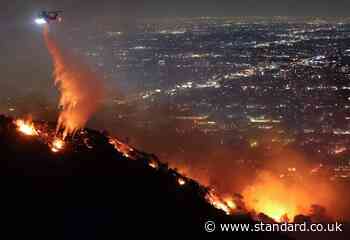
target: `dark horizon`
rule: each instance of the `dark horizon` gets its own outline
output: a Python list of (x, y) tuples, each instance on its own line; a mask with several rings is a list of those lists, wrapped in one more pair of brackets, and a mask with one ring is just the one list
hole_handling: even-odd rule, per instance
[(339, 0), (334, 1), (326, 0), (317, 0), (304, 1), (288, 0), (284, 1), (272, 0), (263, 1), (253, 0), (241, 0), (235, 1), (223, 0), (219, 2), (210, 0), (196, 1), (198, 0), (186, 1), (180, 0), (175, 2), (166, 0), (142, 1), (131, 0), (127, 1), (118, 0), (114, 1), (109, 0), (99, 1), (89, 0), (85, 1), (77, 0), (72, 1), (64, 0), (58, 2), (50, 0), (38, 0), (25, 2), (18, 0), (11, 1), (5, 0), (0, 11), (2, 17), (12, 19), (25, 18), (45, 9), (57, 9), (65, 11), (66, 14), (79, 17), (87, 17), (108, 16), (138, 18), (139, 17), (153, 18), (174, 17), (196, 17), (205, 16), (214, 17), (237, 16), (306, 16), (329, 17), (339, 16), (340, 17), (349, 16), (348, 10), (350, 7), (350, 2)]

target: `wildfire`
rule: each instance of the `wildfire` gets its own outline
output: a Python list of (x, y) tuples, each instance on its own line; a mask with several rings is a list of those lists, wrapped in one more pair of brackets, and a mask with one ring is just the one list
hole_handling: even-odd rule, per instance
[(278, 205), (274, 205), (274, 203), (272, 200), (271, 202), (267, 202), (263, 208), (263, 213), (275, 220), (275, 221), (280, 222), (285, 221), (289, 221), (291, 215), (297, 215), (295, 214), (291, 214), (291, 212), (287, 207), (283, 206), (283, 204)]
[(237, 208), (236, 203), (230, 198), (225, 198), (224, 200), (227, 205), (231, 210), (232, 208), (232, 210)]
[(63, 139), (70, 135), (74, 135), (78, 130), (83, 128), (91, 116), (97, 109), (102, 99), (103, 89), (100, 79), (95, 72), (94, 72), (87, 66), (74, 59), (73, 56), (68, 54), (60, 48), (54, 39), (50, 37), (48, 25), (46, 25), (43, 32), (46, 45), (53, 60), (55, 84), (57, 85), (60, 91), (60, 95), (59, 106), (61, 110), (58, 120), (57, 131), (63, 130)]
[[(286, 222), (293, 221), (295, 216), (301, 214), (308, 215), (310, 208), (314, 203), (319, 203), (326, 207), (329, 200), (326, 196), (332, 196), (331, 191), (329, 191), (327, 186), (323, 186), (321, 190), (314, 192), (315, 186), (319, 189), (321, 189), (319, 182), (307, 181), (304, 177), (302, 181), (294, 182), (291, 177), (303, 170), (299, 165), (290, 165), (284, 169), (285, 173), (274, 175), (269, 171), (261, 171), (256, 180), (242, 191), (240, 200), (235, 197), (225, 197), (231, 195), (220, 195), (213, 189), (209, 189), (205, 198), (212, 206), (224, 212), (228, 215), (236, 213), (242, 209), (253, 214), (260, 219), (259, 213), (262, 213), (277, 222)], [(64, 137), (59, 138), (44, 125), (39, 123), (35, 127), (33, 122), (19, 119), (13, 122), (20, 133), (30, 136), (36, 136), (52, 150), (53, 154), (62, 151), (65, 147), (65, 143)], [(113, 137), (109, 137), (109, 143), (113, 145), (116, 150), (129, 159), (135, 160), (140, 159), (149, 159), (148, 166), (156, 170), (164, 168), (161, 162), (151, 155), (147, 155)], [(181, 187), (190, 182), (189, 179), (193, 179), (188, 172), (185, 165), (180, 171), (174, 170), (182, 174), (174, 175), (176, 183)], [(324, 165), (320, 164), (317, 167), (310, 170), (311, 175), (318, 172)], [(84, 141), (86, 146), (90, 148), (88, 137)]]
[(21, 119), (17, 119), (19, 120), (16, 120), (17, 129), (22, 133), (29, 136), (33, 136), (38, 135), (38, 133), (33, 123), (29, 121), (25, 121)]
[[(216, 208), (224, 211), (227, 215), (231, 214), (233, 210), (237, 208), (236, 205), (232, 199), (230, 198), (221, 199), (214, 191), (215, 190), (210, 190), (208, 194), (206, 196), (206, 200)], [(131, 153), (135, 151), (133, 148), (124, 143), (123, 143), (115, 138), (110, 137), (109, 139), (109, 143), (113, 145), (116, 150), (124, 155), (124, 156), (134, 160), (136, 159), (132, 157)], [(153, 160), (150, 160), (148, 164), (151, 168), (155, 169), (159, 169), (159, 164), (156, 160), (152, 159)], [(177, 184), (178, 182), (179, 186), (183, 186), (187, 183), (184, 177), (179, 176), (177, 179)]]
[(159, 168), (158, 167), (158, 163), (155, 161), (153, 160), (149, 162), (149, 166), (155, 169)]
[(280, 177), (276, 177), (266, 172), (259, 175), (255, 183), (245, 189), (242, 193), (245, 201), (245, 203), (250, 210), (257, 213), (263, 213), (278, 222), (287, 221), (292, 221), (296, 215), (307, 213), (307, 209), (312, 205), (312, 198), (309, 192), (299, 186), (293, 185), (289, 185), (283, 181)]
[(212, 204), (215, 208), (222, 210), (228, 215), (229, 215), (233, 212), (232, 211), (236, 209), (236, 204), (231, 200), (233, 199), (228, 199), (228, 198), (224, 200), (219, 197), (215, 192), (214, 190), (210, 190), (206, 197), (207, 201)]
[(185, 185), (186, 183), (185, 179), (184, 179), (180, 177), (178, 179), (178, 184), (181, 186)]
[(58, 152), (64, 148), (64, 144), (65, 144), (63, 140), (56, 138), (52, 143), (51, 149), (53, 153), (54, 151), (55, 153)]
[(114, 146), (114, 147), (118, 152), (122, 153), (124, 157), (130, 158), (134, 160), (136, 159), (130, 154), (134, 151), (134, 149), (126, 144), (125, 144), (118, 140), (114, 138), (109, 138), (109, 143)]

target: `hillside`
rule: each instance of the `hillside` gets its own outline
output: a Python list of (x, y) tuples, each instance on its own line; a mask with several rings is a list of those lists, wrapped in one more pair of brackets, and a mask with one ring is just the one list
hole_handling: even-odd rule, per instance
[[(224, 211), (214, 207), (208, 200), (210, 189), (202, 186), (195, 181), (185, 177), (158, 160), (156, 156), (138, 151), (134, 149), (124, 150), (128, 146), (100, 132), (86, 129), (76, 134), (74, 138), (67, 140), (64, 147), (56, 152), (48, 142), (54, 132), (54, 125), (42, 122), (35, 123), (40, 136), (29, 136), (20, 132), (13, 119), (9, 117), (0, 116), (0, 141), (1, 151), (0, 169), (2, 196), (2, 217), (6, 224), (5, 228), (13, 234), (38, 234), (49, 238), (70, 239), (104, 239), (119, 235), (121, 231), (133, 234), (140, 233), (157, 235), (164, 232), (168, 234), (194, 232), (204, 233), (204, 223), (209, 220), (219, 223), (252, 223), (253, 221), (248, 215), (240, 214), (227, 215)], [(259, 238), (264, 236), (256, 232), (253, 237)], [(268, 237), (280, 239), (280, 235), (274, 235)]]

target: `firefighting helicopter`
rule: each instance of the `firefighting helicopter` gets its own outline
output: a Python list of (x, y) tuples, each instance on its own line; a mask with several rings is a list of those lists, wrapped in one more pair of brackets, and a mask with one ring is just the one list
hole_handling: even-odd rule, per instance
[(62, 17), (59, 15), (64, 11), (58, 10), (60, 11), (43, 11), (39, 13), (37, 18), (35, 20), (36, 23), (40, 25), (52, 22), (60, 22), (62, 21)]

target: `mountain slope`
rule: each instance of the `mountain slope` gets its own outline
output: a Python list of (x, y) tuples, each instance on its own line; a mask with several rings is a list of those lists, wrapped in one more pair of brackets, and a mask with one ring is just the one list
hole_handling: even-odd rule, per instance
[[(113, 236), (118, 236), (122, 231), (130, 234), (141, 233), (157, 235), (163, 232), (170, 233), (205, 232), (204, 223), (209, 220), (219, 223), (254, 223), (250, 216), (240, 215), (229, 216), (223, 211), (215, 208), (207, 200), (208, 189), (168, 168), (167, 164), (163, 164), (153, 155), (143, 153), (133, 149), (129, 154), (117, 151), (110, 138), (100, 132), (86, 129), (67, 142), (64, 149), (59, 152), (54, 152), (46, 142), (35, 136), (27, 136), (18, 132), (13, 119), (0, 115), (0, 144), (1, 148), (0, 169), (2, 195), (1, 202), (2, 217), (7, 223), (6, 228), (10, 229), (11, 233), (31, 233), (59, 239), (109, 239)], [(43, 123), (36, 123), (42, 136), (50, 135), (54, 125)], [(258, 238), (268, 236), (261, 233), (256, 233), (251, 236)], [(268, 238), (285, 239), (277, 234), (272, 234)]]

